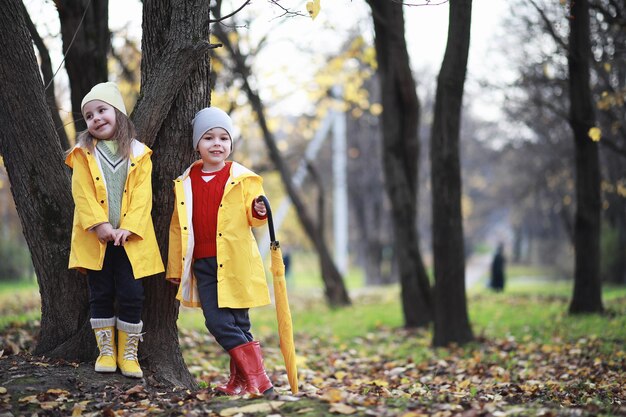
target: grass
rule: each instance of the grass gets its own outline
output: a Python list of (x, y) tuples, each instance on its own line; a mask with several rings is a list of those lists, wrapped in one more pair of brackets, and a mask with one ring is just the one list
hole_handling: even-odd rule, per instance
[[(532, 340), (542, 343), (549, 343), (559, 339), (570, 340), (596, 336), (615, 341), (626, 339), (626, 287), (616, 287), (604, 286), (603, 291), (603, 301), (608, 314), (571, 316), (567, 313), (573, 282), (563, 280), (545, 280), (548, 271), (514, 265), (508, 273), (506, 290), (502, 293), (492, 293), (479, 284), (468, 294), (468, 305), (470, 320), (475, 335), (490, 338), (514, 337), (518, 340)], [(290, 279), (290, 301), (295, 332), (315, 337), (322, 337), (338, 345), (349, 343), (381, 327), (399, 328), (403, 326), (402, 307), (399, 301), (400, 288), (396, 285), (362, 289), (362, 274), (357, 271), (347, 274), (347, 284), (353, 299), (353, 306), (333, 309), (327, 306), (324, 300), (319, 278), (310, 273), (316, 261), (314, 256), (298, 258)], [(29, 282), (0, 283), (0, 330), (13, 321), (21, 322), (38, 319), (38, 291), (35, 283)], [(274, 306), (251, 309), (252, 329), (257, 337), (264, 338), (276, 333), (276, 320)], [(182, 308), (179, 317), (179, 327), (205, 332), (204, 319), (199, 309)]]
[(0, 284), (0, 330), (15, 322), (22, 323), (40, 319), (39, 295), (37, 283), (33, 281), (2, 281)]

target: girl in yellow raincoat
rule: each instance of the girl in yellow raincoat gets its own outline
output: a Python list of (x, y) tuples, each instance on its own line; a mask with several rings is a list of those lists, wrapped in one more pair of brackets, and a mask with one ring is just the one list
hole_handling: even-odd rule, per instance
[(251, 228), (265, 224), (267, 215), (265, 204), (257, 197), (264, 194), (261, 177), (236, 162), (225, 161), (233, 149), (233, 126), (231, 118), (222, 110), (211, 106), (198, 112), (193, 121), (193, 148), (199, 152), (201, 159), (192, 164), (174, 183), (176, 201), (170, 227), (167, 279), (179, 285), (177, 297), (183, 305), (202, 308), (207, 328), (217, 341), (230, 354), (230, 380), (224, 385), (218, 386), (217, 390), (228, 395), (272, 392), (273, 386), (265, 371), (259, 342), (254, 340), (250, 330), (249, 308), (269, 304), (270, 298), (262, 260)]
[[(164, 272), (151, 217), (152, 197), (150, 148), (135, 139), (135, 129), (127, 114), (119, 88), (112, 82), (98, 84), (83, 98), (81, 109), (88, 128), (79, 135), (76, 146), (69, 150), (65, 163), (72, 168), (72, 192), (75, 206), (69, 266), (87, 274), (90, 297), (91, 325), (94, 330), (100, 353), (95, 365), (96, 372), (115, 372), (118, 366), (123, 374), (130, 377), (143, 377), (137, 358), (137, 350), (143, 324), (141, 318), (144, 295), (140, 278)], [(114, 309), (115, 300), (118, 305), (117, 318)]]

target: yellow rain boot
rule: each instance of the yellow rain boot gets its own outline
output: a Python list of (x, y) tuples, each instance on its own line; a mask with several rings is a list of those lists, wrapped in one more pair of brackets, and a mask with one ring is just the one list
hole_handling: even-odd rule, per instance
[(115, 333), (115, 329), (116, 317), (102, 319), (100, 318), (90, 320), (92, 328), (95, 334), (97, 343), (99, 350), (99, 355), (95, 364), (95, 372), (115, 372), (117, 368), (116, 358)]
[(118, 318), (117, 321), (118, 336), (117, 353), (117, 362), (122, 374), (128, 377), (142, 378), (143, 374), (138, 361), (137, 354), (139, 341), (143, 341), (141, 330), (144, 324), (141, 321), (135, 324), (122, 321)]

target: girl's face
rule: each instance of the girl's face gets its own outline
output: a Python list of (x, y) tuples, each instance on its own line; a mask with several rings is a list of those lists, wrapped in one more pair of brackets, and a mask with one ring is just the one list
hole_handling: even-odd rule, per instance
[(225, 161), (230, 154), (232, 149), (232, 141), (227, 131), (222, 128), (216, 127), (205, 132), (198, 142), (198, 150), (204, 163), (202, 168), (207, 171), (213, 171), (218, 170), (224, 167)]
[(102, 140), (107, 140), (112, 139), (116, 128), (116, 116), (114, 107), (100, 100), (92, 100), (85, 104), (83, 108), (83, 115), (86, 122), (89, 133), (96, 138)]

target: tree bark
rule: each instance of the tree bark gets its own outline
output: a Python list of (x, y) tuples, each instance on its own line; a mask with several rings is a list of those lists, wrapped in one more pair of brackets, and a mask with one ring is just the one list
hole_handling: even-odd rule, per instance
[(73, 202), (70, 190), (70, 173), (63, 163), (63, 152), (46, 102), (46, 98), (36, 59), (19, 0), (8, 0), (3, 6), (0, 13), (0, 40), (3, 46), (0, 62), (0, 140), (0, 148), (9, 177), (12, 193), (32, 258), (38, 281), (42, 304), (40, 338), (34, 354), (85, 360), (93, 359), (95, 351), (95, 341), (89, 323), (86, 280), (76, 272), (67, 269), (72, 221)]
[(432, 306), (430, 286), (419, 248), (419, 238), (417, 228), (417, 209), (419, 149), (418, 131), (419, 119), (419, 103), (416, 92), (416, 88), (411, 71), (404, 33), (404, 22), (402, 4), (386, 0), (367, 0), (373, 13), (378, 70), (380, 78), (383, 109), (382, 117), (383, 137), (383, 163), (385, 175), (385, 189), (389, 196), (392, 209), (394, 244), (402, 291), (402, 303), (406, 327), (426, 326), (432, 319)]
[(61, 148), (65, 150), (70, 148), (68, 139), (63, 122), (59, 114), (58, 106), (56, 100), (55, 85), (53, 80), (54, 76), (50, 56), (47, 48), (43, 40), (40, 36), (25, 7), (22, 2), (22, 8), (26, 25), (36, 47), (39, 52), (41, 62), (40, 66), (43, 77), (43, 82), (46, 87), (45, 92), (48, 105), (55, 127), (55, 131), (59, 137)]
[[(86, 281), (67, 269), (72, 218), (72, 202), (69, 170), (62, 164), (63, 154), (45, 103), (43, 87), (18, 0), (10, 0), (0, 13), (0, 39), (4, 46), (0, 67), (0, 102), (1, 106), (0, 121), (7, 128), (0, 131), (0, 147), (9, 176), (17, 208), (37, 273), (42, 302), (41, 332), (36, 354), (69, 359), (92, 360), (96, 353), (94, 336), (90, 327)], [(142, 139), (153, 148), (153, 183), (154, 205), (153, 212), (158, 241), (166, 242), (173, 201), (172, 181), (192, 160), (190, 121), (197, 110), (209, 104), (208, 54), (208, 5), (202, 0), (177, 0), (173, 1), (144, 1), (144, 55), (142, 65), (142, 98), (133, 117), (143, 133)], [(156, 378), (174, 385), (191, 387), (195, 385), (180, 355), (176, 325), (178, 305), (174, 298), (175, 288), (166, 283), (162, 275), (145, 279), (146, 297), (144, 306), (145, 342), (140, 345), (140, 355), (143, 365), (154, 372)], [(57, 164), (42, 164), (50, 159), (57, 160)], [(168, 251), (165, 245), (160, 248), (164, 254)], [(39, 126), (34, 133), (31, 126)]]
[(434, 346), (445, 346), (451, 343), (463, 344), (472, 340), (473, 336), (468, 318), (465, 288), (465, 255), (461, 201), (462, 193), (459, 146), (459, 137), (462, 106), (470, 39), (472, 0), (454, 0), (449, 4), (449, 24), (447, 45), (437, 85), (434, 119), (431, 137), (430, 155), (431, 159), (432, 205), (433, 220), (432, 231), (435, 284), (435, 313), (433, 342)]
[(107, 56), (110, 45), (110, 34), (108, 26), (108, 0), (91, 1), (87, 0), (56, 0), (56, 4), (61, 24), (61, 31), (65, 60), (64, 64), (68, 74), (71, 90), (72, 111), (76, 133), (86, 129), (86, 125), (82, 117), (81, 106), (82, 99), (95, 84), (107, 81), (108, 77), (107, 62)]
[[(173, 182), (197, 157), (193, 150), (191, 140), (191, 122), (196, 112), (210, 104), (209, 46), (209, 15), (208, 4), (203, 0), (144, 0), (143, 5), (141, 83), (140, 99), (132, 115), (140, 136), (153, 150), (153, 208), (152, 212), (157, 240), (162, 243), (161, 248), (163, 259), (167, 263), (168, 232), (174, 201)], [(159, 377), (171, 383), (188, 387), (195, 387), (195, 383), (184, 362), (179, 347), (176, 322), (179, 314), (179, 304), (175, 299), (177, 287), (166, 282), (162, 274), (144, 281), (146, 299), (144, 304), (145, 342), (140, 348), (142, 363), (158, 373)]]
[(601, 181), (599, 164), (598, 143), (591, 140), (589, 136), (589, 129), (595, 126), (595, 118), (590, 86), (590, 66), (591, 58), (589, 4), (588, 0), (570, 0), (570, 28), (568, 57), (570, 96), (570, 124), (574, 133), (576, 169), (576, 208), (574, 236), (575, 264), (573, 297), (568, 310), (571, 314), (586, 313), (598, 313), (603, 311), (600, 272)]
[(280, 175), (284, 187), (295, 208), (300, 221), (307, 235), (311, 240), (319, 256), (326, 297), (331, 306), (341, 306), (352, 304), (344, 284), (342, 276), (335, 264), (319, 230), (314, 221), (308, 213), (304, 204), (291, 180), (291, 176), (277, 146), (273, 135), (268, 126), (262, 101), (259, 95), (249, 83), (251, 71), (245, 62), (245, 58), (232, 44), (221, 26), (217, 25), (215, 31), (215, 36), (223, 42), (234, 62), (234, 71), (238, 73), (243, 83), (243, 88), (247, 95), (253, 109), (257, 116), (270, 157)]

